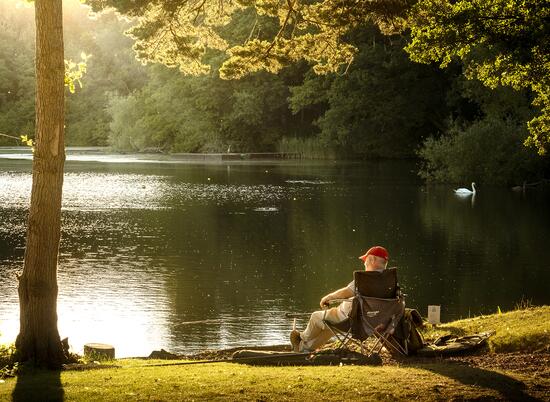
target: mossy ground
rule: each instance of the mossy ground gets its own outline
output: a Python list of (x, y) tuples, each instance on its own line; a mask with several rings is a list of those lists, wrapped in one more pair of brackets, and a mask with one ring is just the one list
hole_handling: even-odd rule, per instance
[[(181, 365), (182, 361), (160, 361), (140, 359), (117, 360), (113, 363), (120, 367), (78, 371), (27, 371), (14, 378), (5, 379), (0, 385), (0, 400), (33, 401), (63, 400), (90, 401), (151, 401), (208, 400), (319, 400), (325, 401), (364, 400), (550, 400), (549, 336), (550, 308), (546, 306), (519, 311), (453, 322), (430, 330), (432, 335), (446, 331), (473, 332), (496, 330), (497, 334), (491, 339), (489, 351), (469, 359), (412, 359), (378, 367), (362, 366), (282, 367), (254, 367), (229, 363), (217, 363), (198, 365)], [(505, 363), (510, 360), (524, 363), (517, 367), (507, 367)], [(158, 363), (170, 365), (151, 366)], [(476, 362), (476, 358), (482, 359), (482, 363)]]

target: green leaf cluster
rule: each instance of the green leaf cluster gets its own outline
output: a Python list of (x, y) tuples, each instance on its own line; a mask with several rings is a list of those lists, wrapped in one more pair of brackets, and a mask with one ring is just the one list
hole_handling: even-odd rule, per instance
[(534, 146), (541, 155), (545, 154), (550, 142), (550, 8), (545, 0), (514, 1), (510, 0), (422, 0), (413, 6), (409, 13), (409, 23), (412, 39), (406, 48), (414, 61), (426, 63), (437, 62), (444, 68), (453, 60), (459, 60), (463, 65), (465, 75), (471, 79), (477, 79), (490, 88), (508, 86), (517, 90), (525, 88), (529, 89), (535, 94), (534, 105), (540, 108), (541, 114), (528, 122), (530, 134), (525, 144)]
[(81, 61), (77, 63), (70, 60), (65, 60), (65, 64), (64, 85), (69, 88), (70, 93), (74, 94), (76, 89), (76, 82), (80, 86), (78, 87), (83, 88), (81, 80), (84, 75), (87, 71), (87, 60), (92, 56), (85, 53), (83, 51), (80, 56), (81, 57)]
[[(209, 72), (209, 64), (203, 60), (207, 55), (207, 49), (227, 50), (229, 57), (222, 65), (220, 71), (222, 78), (239, 78), (248, 73), (265, 70), (274, 73), (279, 72), (288, 63), (303, 60), (311, 62), (315, 71), (321, 74), (340, 71), (342, 66), (349, 65), (358, 50), (344, 38), (349, 31), (367, 23), (375, 23), (386, 32), (401, 32), (405, 26), (406, 11), (415, 0), (381, 0), (359, 1), (324, 0), (320, 1), (302, 0), (242, 0), (238, 1), (170, 0), (158, 0), (153, 2), (114, 0), (86, 0), (97, 11), (112, 7), (129, 16), (139, 17), (138, 24), (127, 31), (135, 40), (134, 48), (139, 59), (145, 62), (154, 62), (178, 68), (184, 73), (193, 74)], [(257, 17), (245, 42), (232, 47), (220, 33), (242, 9), (253, 10)], [(274, 24), (278, 27), (273, 34), (270, 27)]]

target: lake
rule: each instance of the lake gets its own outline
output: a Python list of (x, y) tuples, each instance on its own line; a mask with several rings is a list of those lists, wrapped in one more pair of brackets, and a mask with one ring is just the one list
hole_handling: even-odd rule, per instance
[[(262, 161), (201, 164), (146, 160), (134, 155), (69, 157), (67, 158), (62, 213), (62, 239), (60, 248), (58, 313), (60, 335), (68, 338), (75, 351), (81, 351), (84, 343), (99, 342), (114, 344), (118, 357), (147, 355), (153, 350), (163, 348), (176, 353), (191, 353), (204, 349), (287, 343), (292, 322), (284, 317), (285, 312), (309, 312), (316, 309), (322, 295), (348, 284), (354, 270), (363, 269), (358, 257), (374, 244), (384, 245), (390, 252), (390, 266), (398, 266), (400, 283), (407, 294), (407, 305), (426, 315), (428, 304), (441, 305), (442, 321), (514, 308), (522, 299), (537, 304), (549, 304), (550, 254), (550, 192), (544, 188), (521, 194), (506, 188), (479, 187), (475, 199), (455, 197), (450, 185), (424, 185), (415, 174), (415, 161), (342, 162)], [(22, 269), (26, 220), (31, 184), (31, 161), (14, 152), (0, 155), (0, 332), (4, 340), (13, 340), (18, 332), (19, 319), (16, 273)]]

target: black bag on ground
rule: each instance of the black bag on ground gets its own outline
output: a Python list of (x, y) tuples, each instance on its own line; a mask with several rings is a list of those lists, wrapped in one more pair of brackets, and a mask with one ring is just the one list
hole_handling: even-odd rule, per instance
[(425, 343), (422, 335), (417, 328), (423, 328), (423, 321), (419, 312), (415, 309), (406, 308), (403, 316), (396, 328), (394, 335), (395, 339), (408, 351), (408, 355), (413, 355), (425, 346)]

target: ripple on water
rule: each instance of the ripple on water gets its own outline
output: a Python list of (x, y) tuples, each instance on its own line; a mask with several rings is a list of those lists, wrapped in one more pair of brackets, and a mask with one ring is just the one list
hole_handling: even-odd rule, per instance
[(309, 184), (316, 185), (325, 185), (332, 184), (336, 183), (334, 181), (314, 180), (287, 180), (284, 182), (291, 184), (302, 184), (311, 185)]
[[(178, 253), (191, 246), (186, 243), (175, 243), (169, 251), (174, 253), (176, 262), (164, 263), (157, 255), (168, 242), (162, 225), (148, 222), (158, 218), (158, 209), (174, 209), (179, 213), (186, 210), (186, 205), (235, 205), (235, 214), (245, 214), (252, 210), (261, 213), (277, 213), (281, 201), (307, 198), (312, 195), (302, 186), (263, 184), (256, 185), (242, 184), (189, 183), (175, 180), (172, 176), (132, 174), (68, 172), (64, 180), (62, 238), (59, 275), (59, 327), (62, 334), (70, 336), (71, 344), (77, 346), (87, 342), (104, 342), (116, 344), (119, 356), (148, 354), (152, 345), (180, 352), (196, 351), (204, 347), (229, 347), (242, 345), (242, 339), (258, 344), (279, 343), (286, 335), (288, 323), (282, 317), (282, 307), (275, 307), (271, 301), (263, 306), (245, 306), (243, 316), (251, 316), (245, 326), (232, 310), (221, 314), (222, 321), (182, 326), (172, 335), (171, 325), (174, 321), (175, 301), (178, 290), (174, 289), (175, 275), (185, 276), (187, 285), (196, 288), (199, 278), (184, 270), (166, 268), (182, 262)], [(18, 301), (14, 273), (21, 269), (22, 255), (15, 247), (24, 246), (26, 218), (32, 183), (31, 173), (1, 172), (0, 177), (0, 237), (6, 241), (8, 253), (0, 258), (0, 286), (8, 295), (0, 306), (3, 328), (11, 328), (4, 335), (15, 337), (18, 325)], [(211, 292), (213, 301), (203, 302), (217, 309), (228, 301)], [(137, 218), (132, 209), (155, 210), (151, 213), (143, 213)], [(189, 266), (202, 266), (202, 256)], [(206, 319), (216, 316), (214, 311), (206, 311)], [(182, 316), (182, 321), (196, 318)]]
[[(63, 197), (63, 210), (99, 211), (113, 209), (169, 209), (186, 205), (212, 203), (220, 205), (230, 202), (263, 204), (292, 198), (299, 193), (302, 199), (307, 196), (302, 189), (268, 184), (252, 185), (173, 182), (169, 177), (152, 175), (96, 173), (82, 172), (84, 173), (66, 173), (64, 178)], [(33, 176), (29, 173), (15, 172), (1, 172), (0, 177), (0, 208), (27, 208), (29, 202)]]

